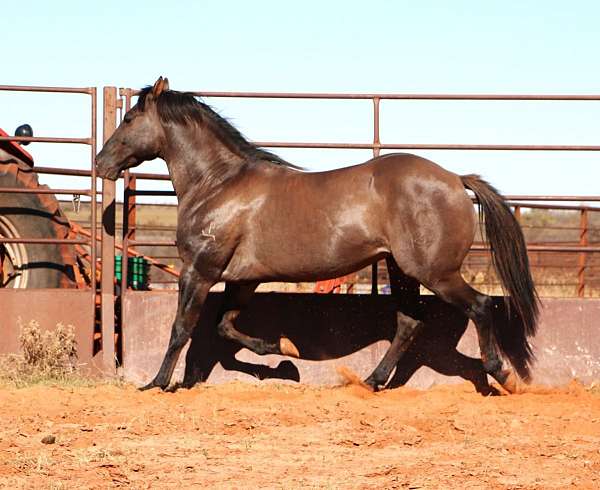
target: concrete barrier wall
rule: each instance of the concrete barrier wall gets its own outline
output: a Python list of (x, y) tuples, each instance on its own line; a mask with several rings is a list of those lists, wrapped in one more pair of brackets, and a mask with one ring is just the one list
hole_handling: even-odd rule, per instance
[[(181, 356), (175, 374), (177, 380), (219, 383), (230, 380), (285, 379), (320, 385), (329, 385), (341, 382), (336, 368), (343, 364), (365, 378), (381, 359), (395, 330), (395, 305), (392, 296), (287, 294), (277, 293), (256, 294), (249, 309), (240, 316), (237, 325), (244, 333), (276, 341), (282, 334), (289, 337), (299, 349), (302, 359), (298, 360), (273, 355), (259, 356), (230, 342), (222, 340), (215, 332), (216, 312), (221, 301), (221, 294), (210, 294), (201, 327), (197, 328), (191, 343)], [(414, 387), (425, 388), (435, 384), (469, 381), (482, 391), (487, 391), (487, 378), (482, 369), (474, 327), (467, 319), (450, 306), (431, 296), (421, 296), (417, 314), (425, 322), (426, 326), (397, 368), (389, 385), (407, 384)], [(600, 299), (545, 299), (543, 305), (539, 333), (533, 343), (538, 358), (534, 371), (534, 382), (557, 386), (576, 378), (586, 383), (600, 379)], [(126, 293), (123, 304), (123, 365), (125, 378), (137, 384), (146, 383), (156, 374), (166, 348), (176, 307), (177, 296), (175, 292), (132, 292)], [(496, 298), (496, 315), (501, 319), (504, 309), (502, 298)]]

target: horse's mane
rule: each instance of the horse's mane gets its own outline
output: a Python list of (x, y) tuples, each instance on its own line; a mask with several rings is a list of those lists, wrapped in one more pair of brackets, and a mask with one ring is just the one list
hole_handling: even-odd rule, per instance
[[(167, 90), (159, 95), (156, 102), (158, 114), (163, 123), (171, 123), (185, 124), (192, 122), (210, 125), (222, 140), (250, 160), (259, 161), (265, 161), (299, 170), (303, 169), (268, 151), (257, 146), (249, 141), (230, 123), (192, 93)], [(147, 95), (151, 92), (152, 86), (147, 86), (140, 91), (137, 106), (143, 113)]]

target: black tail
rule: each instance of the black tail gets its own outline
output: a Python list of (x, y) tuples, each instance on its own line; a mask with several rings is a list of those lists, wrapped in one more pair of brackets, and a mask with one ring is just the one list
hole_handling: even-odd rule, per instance
[(490, 246), (492, 261), (508, 299), (509, 321), (507, 326), (495, 320), (493, 330), (500, 351), (508, 358), (523, 379), (529, 379), (529, 369), (534, 357), (528, 338), (536, 334), (539, 306), (539, 300), (531, 274), (525, 241), (521, 228), (509, 207), (495, 188), (476, 175), (461, 176), (462, 184), (474, 193), (480, 206), (480, 222), (484, 222), (486, 238)]

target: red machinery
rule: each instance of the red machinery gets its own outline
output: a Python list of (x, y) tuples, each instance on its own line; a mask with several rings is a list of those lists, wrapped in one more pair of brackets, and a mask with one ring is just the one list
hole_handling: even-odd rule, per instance
[[(0, 188), (14, 189), (16, 191), (0, 193), (0, 237), (11, 239), (27, 238), (32, 239), (66, 239), (74, 236), (68, 220), (62, 211), (54, 194), (42, 194), (26, 191), (48, 188), (39, 184), (37, 175), (33, 170), (33, 158), (21, 145), (13, 141), (0, 141)], [(77, 287), (80, 269), (78, 265), (78, 252), (72, 244), (61, 244), (49, 246), (43, 243), (9, 243), (0, 244), (0, 287), (17, 288), (53, 288), (57, 287), (70, 288)], [(32, 136), (30, 125), (24, 125), (17, 128), (16, 136)], [(0, 129), (0, 136), (8, 136), (6, 132)]]

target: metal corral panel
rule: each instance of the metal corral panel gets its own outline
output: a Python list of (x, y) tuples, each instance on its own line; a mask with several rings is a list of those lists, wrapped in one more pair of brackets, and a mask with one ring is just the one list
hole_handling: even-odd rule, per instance
[[(230, 342), (220, 339), (215, 331), (216, 312), (221, 300), (221, 294), (212, 294), (207, 303), (203, 325), (194, 335), (189, 350), (183, 351), (173, 379), (204, 380), (215, 383), (238, 379), (247, 381), (268, 378), (298, 380), (304, 383), (326, 385), (341, 382), (336, 367), (347, 366), (362, 377), (368, 376), (381, 358), (394, 331), (394, 303), (391, 296), (257, 293), (248, 309), (237, 321), (242, 332), (274, 341), (285, 334), (298, 348), (303, 359), (297, 360), (274, 355), (258, 356)], [(417, 315), (425, 320), (426, 326), (402, 361), (392, 380), (392, 386), (406, 383), (410, 386), (425, 388), (434, 384), (470, 381), (479, 389), (486, 390), (487, 380), (482, 370), (474, 327), (452, 307), (431, 296), (422, 296)], [(548, 299), (544, 301), (540, 331), (534, 343), (538, 359), (534, 372), (534, 381), (551, 385), (560, 385), (574, 378), (589, 382), (600, 378), (600, 337), (596, 335), (600, 316), (600, 300)], [(123, 357), (125, 378), (137, 384), (147, 383), (156, 374), (166, 348), (178, 298), (176, 292), (127, 292), (123, 306)], [(496, 298), (496, 313), (502, 314), (503, 300)]]
[(37, 321), (43, 330), (53, 330), (58, 323), (74, 326), (78, 352), (78, 359), (81, 366), (91, 367), (93, 344), (94, 311), (93, 306), (94, 299), (91, 291), (62, 289), (1, 289), (0, 294), (0, 354), (16, 353), (20, 350), (19, 339), (19, 324), (26, 324), (33, 320)]

